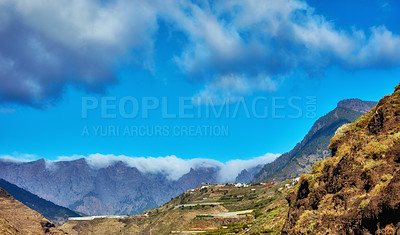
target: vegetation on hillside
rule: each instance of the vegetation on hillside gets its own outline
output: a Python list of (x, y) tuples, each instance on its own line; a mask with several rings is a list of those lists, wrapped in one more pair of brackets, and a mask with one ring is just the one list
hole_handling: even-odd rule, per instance
[(330, 144), (333, 156), (315, 164), (311, 174), (306, 174), (302, 176), (298, 185), (293, 191), (289, 192), (287, 198), (290, 204), (289, 216), (284, 226), (283, 233), (313, 234), (320, 233), (347, 234), (393, 234), (400, 231), (399, 221), (400, 205), (400, 100), (400, 87), (398, 86), (392, 95), (384, 97), (376, 107), (353, 123), (344, 126), (338, 129)]
[(70, 234), (104, 234), (108, 233), (117, 234), (130, 234), (134, 233), (153, 234), (168, 234), (172, 231), (205, 231), (205, 234), (249, 233), (258, 234), (279, 234), (287, 217), (288, 205), (285, 197), (287, 190), (285, 184), (291, 184), (293, 180), (290, 180), (277, 184), (266, 185), (262, 184), (254, 184), (245, 186), (237, 187), (233, 184), (213, 185), (202, 185), (198, 187), (198, 190), (190, 191), (184, 193), (158, 208), (147, 211), (141, 214), (124, 218), (110, 219), (96, 219), (89, 221), (69, 221), (61, 227), (62, 229)]

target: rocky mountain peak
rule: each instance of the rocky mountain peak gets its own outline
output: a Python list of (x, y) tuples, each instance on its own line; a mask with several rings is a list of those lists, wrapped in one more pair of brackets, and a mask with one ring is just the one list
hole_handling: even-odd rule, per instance
[(376, 102), (372, 101), (365, 101), (358, 99), (345, 99), (343, 100), (338, 102), (337, 107), (347, 108), (355, 111), (365, 113), (369, 111), (370, 109), (376, 105)]

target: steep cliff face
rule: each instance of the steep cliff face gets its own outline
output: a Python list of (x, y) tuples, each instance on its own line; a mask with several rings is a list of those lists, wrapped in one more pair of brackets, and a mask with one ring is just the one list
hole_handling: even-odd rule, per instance
[(376, 102), (370, 101), (364, 101), (357, 99), (349, 99), (340, 101), (335, 109), (317, 120), (302, 141), (295, 146), (290, 152), (282, 154), (281, 156), (274, 161), (265, 165), (259, 173), (255, 175), (253, 182), (258, 182), (262, 181), (266, 182), (277, 181), (281, 181), (291, 177), (296, 177), (301, 175), (301, 174), (310, 172), (313, 164), (318, 161), (322, 160), (331, 155), (331, 151), (327, 148), (330, 140), (333, 136), (335, 132), (341, 125), (355, 121), (358, 118), (364, 113), (376, 105)]
[(376, 107), (353, 123), (345, 125), (338, 129), (331, 141), (330, 147), (333, 155), (325, 160), (317, 163), (313, 166), (312, 173), (301, 177), (298, 187), (288, 194), (287, 198), (290, 205), (289, 214), (282, 232), (286, 234), (320, 233), (341, 234), (393, 234), (400, 233), (400, 115), (400, 84), (392, 95), (384, 97)]

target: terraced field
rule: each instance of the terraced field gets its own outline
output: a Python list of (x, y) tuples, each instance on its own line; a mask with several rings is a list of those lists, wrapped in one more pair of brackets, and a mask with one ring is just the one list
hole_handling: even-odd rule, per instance
[(281, 230), (287, 216), (288, 206), (285, 197), (287, 189), (285, 185), (293, 183), (289, 180), (270, 186), (263, 184), (254, 184), (238, 187), (233, 184), (211, 185), (199, 185), (196, 190), (186, 192), (168, 202), (161, 207), (146, 211), (142, 214), (120, 218), (101, 218), (88, 221), (69, 221), (61, 227), (62, 229), (70, 234), (105, 234), (109, 233), (118, 234), (129, 234), (133, 233), (150, 234), (162, 234), (197, 233), (212, 234), (241, 233), (259, 233), (278, 234)]

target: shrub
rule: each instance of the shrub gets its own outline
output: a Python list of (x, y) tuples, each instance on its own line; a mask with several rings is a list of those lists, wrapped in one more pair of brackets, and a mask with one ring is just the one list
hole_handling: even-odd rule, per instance
[(342, 144), (338, 150), (337, 151), (336, 156), (339, 157), (343, 157), (347, 155), (350, 155), (351, 150), (351, 146), (347, 144)]
[(371, 199), (365, 199), (363, 200), (362, 200), (359, 206), (359, 208), (362, 212), (368, 204), (370, 200)]
[(390, 174), (386, 174), (382, 176), (381, 179), (383, 182), (390, 181), (393, 176)]
[(322, 169), (321, 169), (323, 166), (323, 161), (317, 161), (317, 163), (316, 161), (312, 167), (312, 174), (318, 173), (321, 172)]
[(371, 170), (375, 170), (374, 169), (382, 164), (380, 161), (376, 161), (376, 160), (369, 159), (369, 161), (368, 159), (364, 165), (364, 171), (366, 171), (366, 172)]
[(336, 130), (336, 131), (334, 135), (331, 140), (331, 144), (333, 144), (339, 141), (345, 134), (346, 133), (350, 130), (349, 126), (351, 125), (349, 124), (345, 124), (341, 126)]
[(388, 146), (383, 143), (376, 141), (370, 141), (364, 148), (363, 150), (365, 155), (368, 157), (373, 157), (371, 158), (376, 159), (380, 157), (383, 152), (387, 151), (388, 147)]

